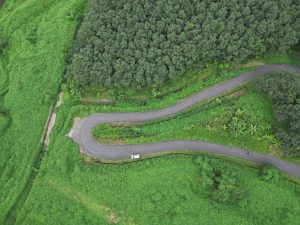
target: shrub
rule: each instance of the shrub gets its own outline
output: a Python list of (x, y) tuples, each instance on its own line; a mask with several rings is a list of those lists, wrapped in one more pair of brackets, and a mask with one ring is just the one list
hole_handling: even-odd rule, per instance
[(244, 186), (240, 178), (239, 174), (235, 171), (230, 170), (227, 168), (223, 168), (219, 170), (212, 167), (209, 157), (205, 156), (205, 157), (200, 156), (195, 159), (195, 163), (200, 166), (200, 175), (202, 184), (210, 190), (210, 195), (211, 199), (219, 203), (225, 203), (234, 204), (238, 203), (241, 199), (245, 197), (247, 193), (247, 189)]
[(261, 178), (266, 181), (273, 181), (278, 180), (279, 176), (279, 173), (277, 169), (271, 166), (266, 166), (262, 168), (261, 173)]
[(215, 175), (213, 171), (213, 168), (210, 163), (210, 158), (206, 156), (205, 157), (199, 156), (198, 156), (194, 162), (200, 166), (200, 175), (203, 186), (210, 186), (213, 184), (213, 180)]
[(256, 80), (253, 84), (254, 87), (262, 91), (273, 101), (274, 105), (274, 109), (277, 119), (283, 126), (277, 130), (276, 135), (281, 142), (286, 155), (293, 156), (300, 156), (300, 104), (299, 100), (300, 96), (300, 80), (297, 75), (284, 71), (275, 72)]
[(243, 186), (239, 177), (238, 173), (226, 170), (225, 171), (221, 171), (215, 176), (214, 183), (211, 193), (211, 198), (215, 201), (219, 203), (224, 203), (235, 204), (245, 197), (247, 193), (246, 189)]

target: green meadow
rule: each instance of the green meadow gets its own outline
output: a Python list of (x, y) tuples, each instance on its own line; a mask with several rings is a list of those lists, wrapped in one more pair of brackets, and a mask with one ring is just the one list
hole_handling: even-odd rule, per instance
[[(0, 11), (0, 32), (8, 41), (8, 46), (0, 56), (0, 224), (45, 225), (68, 224), (72, 225), (93, 224), (224, 224), (300, 224), (300, 191), (299, 180), (291, 179), (275, 170), (268, 168), (264, 169), (242, 161), (224, 157), (194, 153), (164, 155), (134, 162), (100, 163), (81, 153), (79, 147), (67, 136), (71, 129), (75, 118), (81, 118), (97, 112), (116, 112), (147, 111), (166, 107), (208, 87), (239, 75), (264, 63), (286, 63), (299, 65), (299, 56), (291, 54), (281, 54), (256, 58), (249, 63), (237, 64), (218, 63), (208, 64), (202, 71), (189, 71), (185, 73), (185, 79), (176, 79), (164, 86), (145, 88), (145, 93), (122, 89), (87, 88), (78, 93), (70, 83), (64, 79), (68, 58), (68, 51), (71, 47), (78, 27), (84, 15), (86, 2), (82, 0), (6, 0)], [(278, 125), (272, 113), (272, 104), (263, 94), (252, 88), (250, 83), (219, 97), (195, 106), (185, 112), (167, 120), (155, 121), (139, 126), (121, 126), (101, 125), (94, 130), (95, 138), (102, 142), (145, 143), (176, 139), (205, 140), (249, 149), (282, 158), (281, 146), (273, 135), (273, 131)], [(58, 93), (63, 91), (63, 104), (56, 109), (57, 116), (55, 125), (51, 135), (49, 149), (45, 149), (41, 143), (51, 106), (56, 102)], [(117, 101), (112, 105), (102, 104), (100, 100), (104, 98)], [(288, 159), (299, 163), (298, 159)]]

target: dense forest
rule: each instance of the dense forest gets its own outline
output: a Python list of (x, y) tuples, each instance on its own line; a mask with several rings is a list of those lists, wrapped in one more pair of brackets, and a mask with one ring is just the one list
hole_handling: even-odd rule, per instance
[(274, 102), (274, 110), (277, 118), (284, 126), (283, 130), (282, 128), (277, 130), (277, 137), (282, 141), (284, 149), (286, 154), (290, 156), (300, 156), (300, 80), (298, 75), (285, 72), (284, 70), (280, 72), (274, 73), (255, 81), (254, 86), (259, 89), (266, 93), (269, 98)]
[(150, 0), (121, 0), (117, 1), (101, 0), (90, 0), (87, 13), (79, 29), (70, 54), (70, 64), (68, 68), (67, 77), (73, 77), (82, 85), (109, 87), (129, 87), (138, 89), (148, 85), (157, 86), (189, 70), (201, 69), (204, 64), (214, 62), (222, 62), (241, 61), (247, 58), (275, 51), (286, 51), (293, 45), (297, 43), (299, 38), (298, 33), (300, 21), (300, 2), (292, 0), (267, 0), (263, 1), (257, 0), (222, 0), (218, 1), (202, 0), (160, 0), (156, 1)]

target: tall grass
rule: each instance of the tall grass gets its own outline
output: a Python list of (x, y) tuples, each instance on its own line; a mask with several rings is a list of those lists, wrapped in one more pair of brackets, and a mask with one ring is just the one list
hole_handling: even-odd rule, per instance
[(7, 0), (2, 8), (0, 12), (0, 29), (5, 36), (9, 41), (9, 47), (1, 57), (0, 70), (1, 75), (0, 84), (1, 90), (7, 88), (8, 92), (1, 96), (3, 104), (3, 108), (9, 112), (12, 123), (9, 129), (1, 133), (0, 140), (0, 166), (1, 170), (0, 189), (0, 223), (3, 224), (10, 211), (16, 204), (26, 188), (40, 150), (40, 142), (50, 107), (56, 97), (62, 78), (65, 67), (65, 58), (67, 50), (71, 44), (78, 21), (78, 16), (81, 12), (83, 4), (83, 0), (58, 1), (60, 0), (35, 0), (19, 1)]

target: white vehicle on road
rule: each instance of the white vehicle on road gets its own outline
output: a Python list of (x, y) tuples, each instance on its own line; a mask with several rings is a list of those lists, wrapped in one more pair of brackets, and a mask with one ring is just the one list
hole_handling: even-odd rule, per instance
[(140, 158), (140, 154), (136, 153), (132, 153), (131, 155), (131, 159), (134, 160), (135, 159), (139, 159)]

